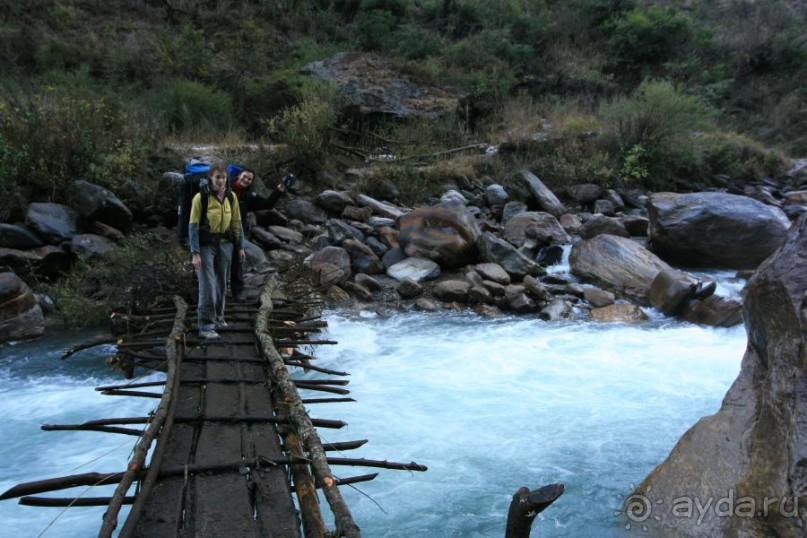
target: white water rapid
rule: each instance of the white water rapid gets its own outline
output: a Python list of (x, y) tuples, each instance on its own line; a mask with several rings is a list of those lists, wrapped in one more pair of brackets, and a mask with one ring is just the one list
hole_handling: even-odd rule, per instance
[[(324, 336), (340, 343), (315, 349), (318, 365), (349, 372), (352, 403), (310, 405), (310, 416), (345, 420), (350, 425), (342, 430), (319, 430), (324, 442), (368, 438), (370, 443), (343, 456), (419, 463), (429, 467), (426, 473), (345, 467), (333, 468), (339, 477), (380, 471), (376, 480), (342, 490), (365, 537), (472, 538), (502, 538), (511, 495), (522, 485), (531, 489), (554, 482), (565, 483), (565, 493), (534, 522), (533, 537), (632, 536), (617, 513), (625, 496), (667, 455), (680, 436), (702, 416), (716, 412), (727, 389), (738, 374), (747, 339), (742, 326), (719, 330), (671, 320), (651, 312), (652, 320), (636, 325), (581, 322), (548, 322), (526, 318), (481, 319), (469, 314), (403, 314), (388, 318), (369, 315), (351, 317), (328, 312), (329, 328)], [(124, 436), (95, 433), (39, 431), (42, 423), (75, 423), (102, 417), (143, 415), (154, 408), (156, 400), (101, 396), (92, 387), (122, 382), (121, 376), (103, 365), (104, 348), (86, 351), (66, 361), (59, 360), (60, 351), (88, 335), (65, 335), (60, 338), (0, 347), (0, 490), (4, 491), (22, 481), (93, 471), (115, 472), (124, 468), (136, 439)], [(18, 538), (44, 536), (66, 538), (96, 536), (103, 508), (41, 508), (20, 506), (13, 500), (0, 502), (0, 535)], [(109, 496), (112, 488), (76, 488), (53, 496)], [(740, 285), (728, 283), (720, 289), (738, 290)], [(323, 396), (302, 390), (303, 397)], [(298, 376), (320, 378), (311, 373)]]

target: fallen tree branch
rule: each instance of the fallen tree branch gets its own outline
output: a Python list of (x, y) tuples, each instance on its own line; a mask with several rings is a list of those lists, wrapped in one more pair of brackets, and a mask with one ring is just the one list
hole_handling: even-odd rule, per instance
[(61, 359), (63, 360), (68, 358), (74, 354), (80, 351), (101, 345), (110, 344), (116, 344), (117, 340), (106, 335), (98, 335), (91, 340), (69, 348), (62, 353)]

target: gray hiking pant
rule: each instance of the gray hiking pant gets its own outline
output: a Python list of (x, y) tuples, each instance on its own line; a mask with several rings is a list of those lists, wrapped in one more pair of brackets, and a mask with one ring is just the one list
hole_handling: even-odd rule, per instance
[(227, 241), (223, 241), (212, 244), (200, 246), (201, 267), (197, 274), (199, 290), (199, 297), (197, 313), (198, 319), (198, 327), (200, 331), (214, 330), (215, 324), (224, 321), (225, 299), (227, 287), (230, 277), (230, 268), (233, 249), (233, 244)]

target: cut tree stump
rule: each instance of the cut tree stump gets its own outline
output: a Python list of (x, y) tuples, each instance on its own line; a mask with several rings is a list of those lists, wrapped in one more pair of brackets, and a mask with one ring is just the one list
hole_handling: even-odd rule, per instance
[(533, 521), (537, 515), (548, 507), (564, 493), (564, 484), (557, 483), (544, 486), (536, 490), (531, 491), (526, 487), (521, 487), (514, 495), (509, 508), (505, 538), (529, 538)]

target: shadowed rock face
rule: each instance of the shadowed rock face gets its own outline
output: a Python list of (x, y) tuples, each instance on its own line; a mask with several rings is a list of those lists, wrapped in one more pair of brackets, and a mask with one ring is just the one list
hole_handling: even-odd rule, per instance
[[(680, 439), (668, 458), (647, 477), (636, 492), (653, 503), (653, 518), (645, 521), (653, 527), (653, 536), (713, 537), (718, 536), (804, 536), (807, 512), (807, 216), (803, 215), (793, 225), (780, 249), (762, 264), (747, 285), (743, 315), (748, 337), (748, 347), (743, 359), (741, 372), (728, 392), (718, 413), (701, 419)], [(701, 514), (694, 505), (696, 497), (703, 507), (711, 499), (713, 506)], [(694, 515), (686, 517), (687, 501), (692, 503)]]

